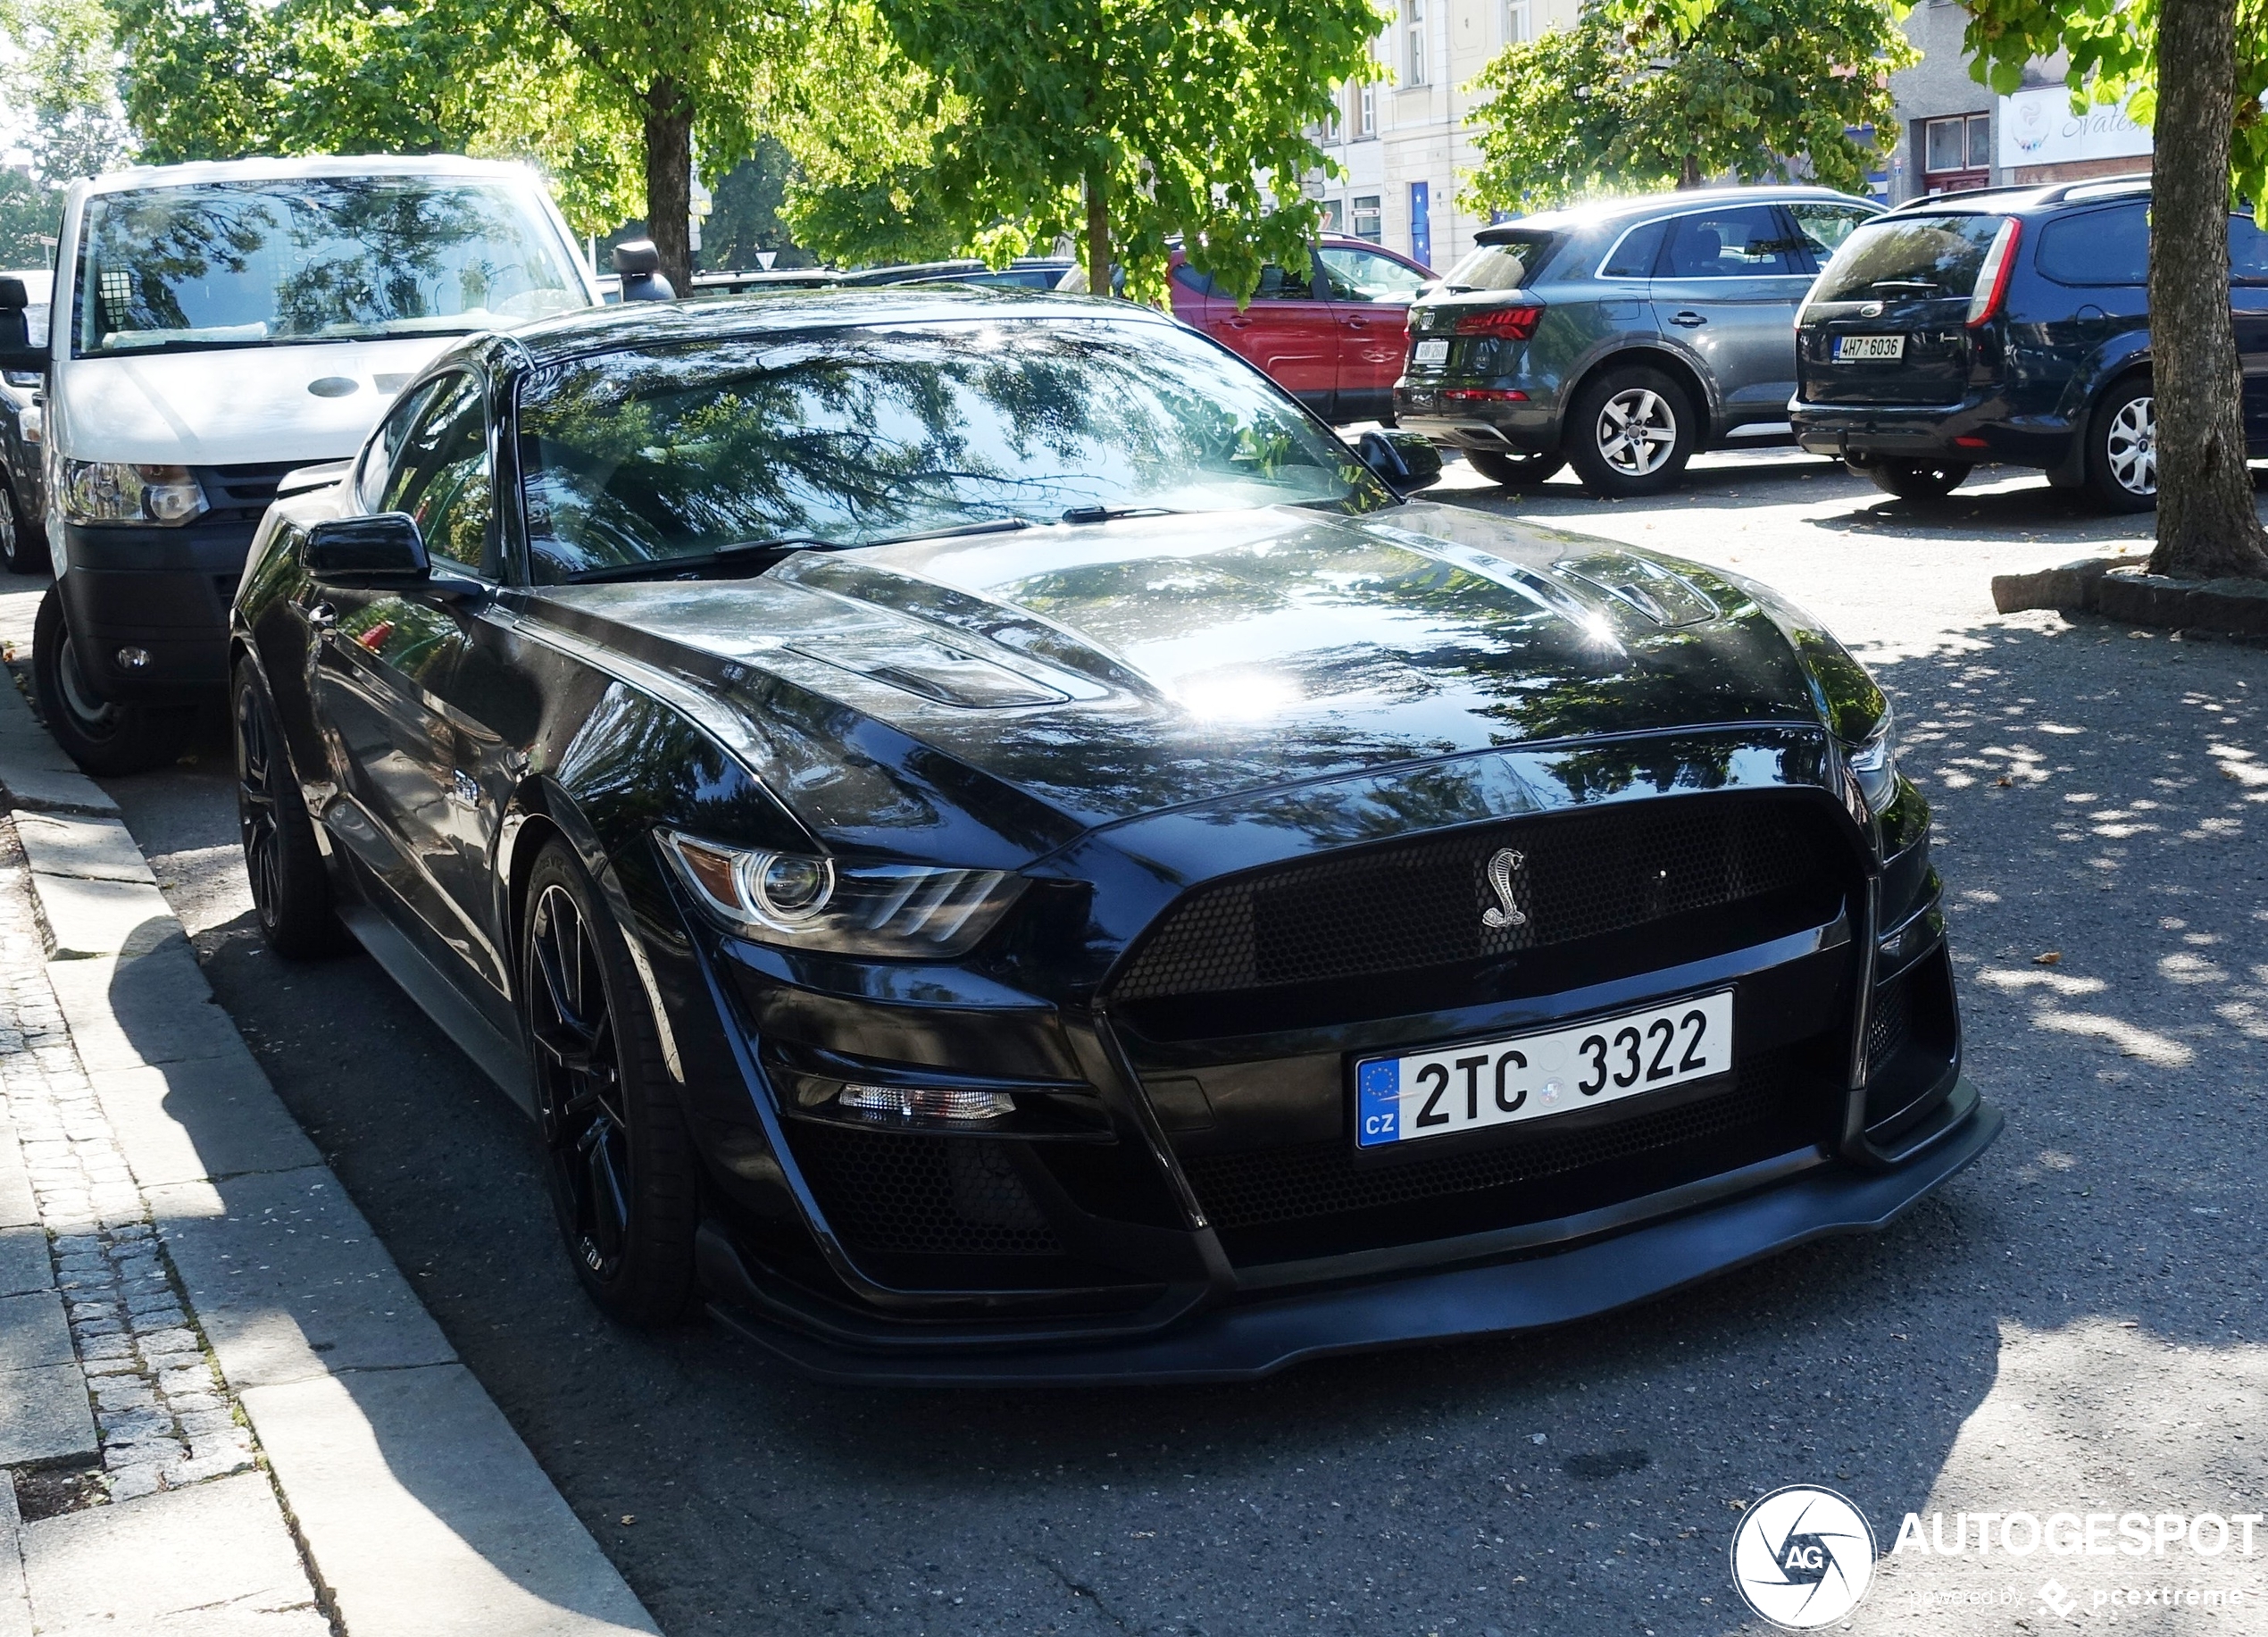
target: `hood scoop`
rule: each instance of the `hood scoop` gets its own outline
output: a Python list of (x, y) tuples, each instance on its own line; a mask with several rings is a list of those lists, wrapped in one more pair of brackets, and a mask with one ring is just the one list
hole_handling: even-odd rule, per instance
[(802, 656), (946, 706), (974, 709), (998, 709), (1059, 704), (1071, 696), (1001, 665), (931, 638), (896, 633), (846, 633), (830, 642), (825, 652), (796, 645), (789, 650)]
[(1635, 612), (1658, 627), (1673, 628), (1701, 623), (1721, 617), (1722, 612), (1712, 598), (1684, 577), (1652, 560), (1618, 550), (1609, 549), (1555, 560), (1552, 565), (1556, 573), (1578, 581)]

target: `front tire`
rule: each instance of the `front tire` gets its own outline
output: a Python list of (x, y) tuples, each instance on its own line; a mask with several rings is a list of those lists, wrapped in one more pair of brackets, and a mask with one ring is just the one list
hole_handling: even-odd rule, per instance
[(1661, 492), (1677, 482), (1696, 448), (1697, 413), (1683, 388), (1660, 371), (1638, 365), (1605, 372), (1578, 393), (1570, 413), (1563, 448), (1587, 488), (1608, 498), (1635, 497)]
[(266, 944), (287, 959), (308, 959), (341, 952), (349, 941), (335, 914), (324, 863), (285, 746), (279, 722), (264, 682), (249, 661), (238, 664), (231, 689), (231, 716), (237, 771), (240, 839), (256, 918)]
[(529, 875), (521, 965), (521, 1000), (554, 1211), (580, 1280), (594, 1301), (613, 1319), (639, 1326), (668, 1323), (683, 1315), (695, 1293), (694, 1236), (698, 1222), (696, 1166), (685, 1118), (662, 1057), (652, 1016), (621, 932), (576, 855), (556, 839), (546, 844)]
[(76, 764), (91, 775), (104, 777), (136, 773), (171, 764), (181, 755), (195, 715), (194, 709), (106, 702), (88, 686), (77, 662), (63, 614), (59, 588), (51, 584), (42, 599), (35, 618), (33, 675), (35, 697), (51, 734)]
[(2157, 498), (2154, 386), (2147, 377), (2138, 377), (2114, 387), (2090, 417), (2085, 480), (2091, 497), (2103, 510), (2121, 514), (2154, 510)]
[(43, 530), (25, 518), (8, 483), (0, 480), (0, 567), (9, 572), (29, 575), (45, 572), (48, 565)]
[(1468, 449), (1463, 452), (1468, 464), (1489, 481), (1505, 487), (1522, 488), (1542, 483), (1566, 465), (1566, 455), (1557, 451), (1521, 455)]
[(1967, 477), (1973, 467), (1965, 464), (1876, 459), (1861, 465), (1854, 462), (1854, 470), (1886, 492), (1901, 498), (1914, 501), (1929, 501), (1945, 498)]

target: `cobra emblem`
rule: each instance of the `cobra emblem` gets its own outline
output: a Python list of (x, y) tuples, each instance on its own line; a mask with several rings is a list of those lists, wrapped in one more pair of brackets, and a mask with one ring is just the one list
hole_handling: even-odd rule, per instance
[(1488, 864), (1487, 876), (1489, 886), (1500, 902), (1483, 910), (1481, 919), (1484, 927), (1493, 930), (1525, 925), (1529, 917), (1517, 906), (1513, 873), (1524, 864), (1524, 856), (1517, 850), (1505, 848), (1497, 851)]

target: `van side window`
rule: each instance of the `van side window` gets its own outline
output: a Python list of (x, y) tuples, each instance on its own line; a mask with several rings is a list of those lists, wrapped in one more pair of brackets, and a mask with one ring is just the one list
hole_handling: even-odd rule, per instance
[(420, 386), (395, 405), (364, 450), (356, 483), (356, 496), (365, 509), (374, 512), (384, 509), (379, 505), (404, 440), (420, 410), (429, 399), (437, 383), (429, 382)]
[(2080, 213), (2050, 221), (2041, 231), (2037, 266), (2043, 276), (2066, 286), (2141, 286), (2147, 282), (2149, 220), (2147, 205), (2139, 201), (2105, 209)]
[(479, 377), (467, 373), (443, 378), (413, 422), (384, 485), (379, 510), (405, 512), (418, 522), (429, 555), (494, 579), (489, 546), (494, 509), (484, 390)]

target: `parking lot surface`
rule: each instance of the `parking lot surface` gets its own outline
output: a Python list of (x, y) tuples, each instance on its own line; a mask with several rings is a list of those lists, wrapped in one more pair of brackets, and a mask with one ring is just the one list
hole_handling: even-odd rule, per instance
[[(611, 1327), (581, 1298), (552, 1226), (529, 1133), (515, 1111), (365, 958), (290, 966), (259, 945), (235, 844), (232, 785), (217, 712), (191, 764), (109, 785), (193, 935), (216, 993), (459, 1351), (671, 1637), (724, 1633), (1559, 1633), (1757, 1630), (1730, 1583), (1727, 1549), (1744, 1507), (1780, 1484), (1821, 1482), (1852, 1498), (1888, 1550), (1905, 1513), (1992, 1514), (2268, 1512), (2268, 1314), (2259, 1274), (2257, 1183), (2268, 1157), (2268, 853), (2267, 653), (2046, 614), (1994, 615), (1989, 577), (2147, 542), (2148, 519), (2099, 519), (2030, 474), (1987, 472), (1933, 508), (1892, 500), (1825, 462), (1775, 451), (1703, 458), (1687, 488), (1652, 501), (1602, 505), (1563, 479), (1525, 496), (1484, 488), (1460, 464), (1439, 492), (1462, 503), (1681, 554), (1771, 582), (1816, 614), (1871, 663), (1897, 701), (1908, 769), (1936, 803), (1972, 1078), (2009, 1119), (1999, 1146), (1885, 1235), (1818, 1244), (1622, 1315), (1534, 1338), (1331, 1361), (1251, 1388), (925, 1393), (815, 1387), (705, 1324), (646, 1334)], [(2055, 1556), (1900, 1551), (1882, 1561), (1854, 1630), (1936, 1633), (2063, 1627), (2268, 1632), (2268, 1527), (2252, 1555)], [(2238, 1606), (2126, 1605), (2130, 1588), (2239, 1588)]]

